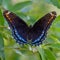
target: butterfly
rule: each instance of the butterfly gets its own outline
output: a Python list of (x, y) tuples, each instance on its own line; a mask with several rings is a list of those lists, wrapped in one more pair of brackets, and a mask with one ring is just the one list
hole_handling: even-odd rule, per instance
[(20, 18), (14, 13), (7, 10), (6, 9), (3, 13), (3, 15), (8, 23), (12, 31), (12, 34), (17, 43), (22, 44), (28, 44), (38, 46), (42, 43), (43, 40), (45, 40), (45, 37), (48, 30), (53, 21), (56, 17), (56, 13), (57, 12), (53, 11), (47, 14), (38, 20), (33, 26), (29, 26)]

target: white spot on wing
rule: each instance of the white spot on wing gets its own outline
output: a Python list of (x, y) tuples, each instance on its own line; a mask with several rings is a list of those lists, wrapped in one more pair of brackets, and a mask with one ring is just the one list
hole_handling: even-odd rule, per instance
[(10, 27), (7, 28), (10, 30)]
[(51, 12), (49, 13), (53, 18), (53, 16), (57, 16)]
[(51, 16), (53, 15), (52, 12), (48, 14), (52, 15)]
[(41, 39), (44, 34), (44, 31), (42, 31), (42, 34), (37, 38), (39, 39), (37, 39), (32, 43), (35, 43)]
[(8, 16), (11, 12), (7, 12)]
[(19, 39), (25, 42), (27, 41), (23, 39), (18, 33), (16, 29), (15, 28), (15, 33)]

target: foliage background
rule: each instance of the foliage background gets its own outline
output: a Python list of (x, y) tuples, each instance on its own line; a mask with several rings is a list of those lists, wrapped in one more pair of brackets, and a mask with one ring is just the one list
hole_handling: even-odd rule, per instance
[[(0, 60), (60, 60), (60, 0), (0, 0)], [(46, 38), (43, 42), (43, 44), (37, 47), (31, 47), (30, 45), (26, 45), (22, 46), (16, 43), (12, 36), (11, 31), (9, 28), (7, 23), (3, 16), (3, 9), (1, 8), (4, 8), (15, 13), (27, 23), (28, 25), (33, 24), (40, 18), (49, 12), (54, 11), (56, 11), (57, 15), (57, 17), (48, 31), (47, 37)]]

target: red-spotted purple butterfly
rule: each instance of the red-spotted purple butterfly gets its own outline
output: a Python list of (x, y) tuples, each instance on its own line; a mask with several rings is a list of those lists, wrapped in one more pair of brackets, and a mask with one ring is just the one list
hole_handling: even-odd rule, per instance
[(12, 30), (13, 37), (14, 37), (16, 41), (20, 44), (27, 44), (36, 45), (40, 45), (45, 38), (47, 31), (50, 26), (52, 22), (56, 17), (56, 12), (54, 11), (47, 14), (40, 19), (32, 26), (28, 27), (28, 25), (20, 18), (15, 14), (12, 12), (7, 11), (9, 10), (5, 10), (3, 14), (3, 15), (6, 19), (9, 25)]

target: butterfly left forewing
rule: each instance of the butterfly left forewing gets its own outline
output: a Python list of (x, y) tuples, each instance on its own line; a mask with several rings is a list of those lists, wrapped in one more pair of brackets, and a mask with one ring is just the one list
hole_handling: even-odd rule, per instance
[(9, 25), (12, 30), (12, 33), (17, 42), (22, 43), (27, 43), (27, 33), (28, 27), (26, 23), (20, 18), (15, 14), (11, 12), (10, 12), (7, 10), (5, 10), (3, 14), (3, 15), (6, 19)]
[(43, 17), (37, 21), (31, 29), (31, 34), (32, 38), (31, 36), (32, 42), (32, 44), (37, 45), (38, 45), (43, 42), (41, 41), (44, 39), (45, 39), (46, 34), (48, 29), (50, 26), (52, 22), (56, 17), (56, 12), (53, 11), (53, 12), (47, 14)]

